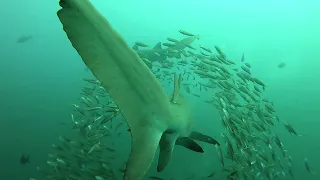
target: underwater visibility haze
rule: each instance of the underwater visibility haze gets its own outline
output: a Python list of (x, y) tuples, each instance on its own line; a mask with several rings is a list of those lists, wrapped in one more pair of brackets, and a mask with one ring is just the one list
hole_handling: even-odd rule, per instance
[(104, 180), (113, 179), (136, 180), (145, 179), (168, 180), (320, 180), (320, 102), (320, 53), (320, 2), (315, 0), (252, 1), (210, 0), (187, 1), (177, 0), (168, 1), (125, 0), (111, 1), (91, 0), (21, 1), (13, 0), (0, 3), (1, 36), (0, 97), (1, 142), (0, 155), (0, 180)]

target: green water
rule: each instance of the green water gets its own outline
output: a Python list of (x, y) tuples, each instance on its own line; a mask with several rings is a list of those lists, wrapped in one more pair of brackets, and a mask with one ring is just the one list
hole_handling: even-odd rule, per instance
[[(218, 45), (234, 60), (240, 60), (243, 51), (252, 66), (252, 73), (267, 84), (266, 96), (273, 101), (279, 117), (283, 120), (292, 124), (302, 137), (291, 136), (280, 124), (276, 130), (293, 159), (293, 166), (296, 179), (314, 180), (320, 177), (307, 173), (302, 160), (307, 157), (314, 172), (320, 173), (319, 137), (320, 119), (320, 62), (320, 2), (315, 0), (252, 1), (223, 1), (207, 0), (189, 1), (175, 0), (171, 1), (121, 0), (111, 2), (94, 0), (93, 3), (131, 46), (136, 40), (149, 44), (154, 44), (168, 37), (183, 37), (176, 31), (183, 29), (199, 34), (201, 38), (198, 43), (211, 47)], [(84, 83), (81, 79), (89, 74), (75, 50), (71, 46), (55, 13), (59, 8), (56, 1), (13, 1), (0, 2), (1, 39), (0, 44), (0, 119), (1, 123), (0, 136), (2, 138), (0, 152), (0, 180), (23, 180), (32, 177), (41, 177), (35, 168), (46, 163), (48, 153), (52, 152), (51, 144), (56, 143), (59, 135), (68, 134), (71, 129), (70, 120), (71, 104), (76, 102)], [(198, 175), (208, 173), (210, 168), (218, 168), (219, 161), (214, 148), (205, 145), (206, 155), (194, 154), (179, 148), (174, 152), (174, 158), (162, 176), (183, 179), (193, 174)], [(222, 128), (218, 114), (202, 101), (193, 97), (193, 103), (197, 104), (196, 115), (196, 127), (219, 139)], [(31, 163), (24, 166), (18, 162), (22, 153), (31, 154)], [(24, 43), (15, 43), (18, 38), (26, 35), (33, 35), (32, 39)], [(123, 156), (128, 156), (128, 141), (121, 140), (124, 148), (120, 150)], [(280, 62), (285, 62), (287, 67), (277, 68)], [(150, 171), (155, 172), (154, 165)], [(61, 124), (67, 121), (67, 125)]]

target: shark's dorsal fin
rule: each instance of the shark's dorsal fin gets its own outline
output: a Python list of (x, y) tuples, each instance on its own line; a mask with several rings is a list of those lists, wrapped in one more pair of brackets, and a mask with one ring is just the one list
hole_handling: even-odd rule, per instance
[(158, 49), (162, 49), (161, 42), (158, 42), (153, 48), (154, 50)]
[(140, 180), (146, 172), (151, 164), (162, 134), (168, 125), (165, 121), (170, 113), (169, 108), (170, 104), (168, 100), (167, 95), (154, 75), (137, 54), (122, 38), (111, 26), (104, 16), (101, 15), (88, 0), (60, 0), (59, 4), (63, 8), (56, 12), (72, 45), (81, 57), (83, 61), (108, 92), (119, 108), (123, 116), (126, 120), (131, 131), (132, 142), (131, 147), (131, 151), (124, 176), (124, 180)]
[(182, 76), (183, 75), (179, 74), (179, 78), (178, 78), (176, 73), (174, 73), (174, 87), (173, 94), (171, 98), (171, 103), (177, 104), (176, 103), (178, 102), (180, 94), (180, 87), (182, 80)]

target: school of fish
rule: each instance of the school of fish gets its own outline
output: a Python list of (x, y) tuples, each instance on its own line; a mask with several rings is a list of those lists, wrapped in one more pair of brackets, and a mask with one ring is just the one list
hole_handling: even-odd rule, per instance
[[(286, 130), (293, 135), (300, 136), (290, 124), (282, 122), (276, 114), (273, 102), (264, 97), (263, 93), (267, 86), (264, 82), (251, 74), (251, 65), (245, 61), (244, 55), (238, 60), (230, 60), (219, 47), (215, 46), (216, 53), (206, 47), (201, 46), (197, 48), (180, 49), (173, 51), (181, 53), (178, 57), (167, 56), (163, 62), (159, 63), (152, 60), (144, 59), (158, 79), (162, 82), (163, 86), (172, 84), (172, 73), (180, 71), (183, 75), (183, 85), (185, 92), (196, 97), (201, 98), (219, 112), (222, 126), (224, 130), (221, 134), (223, 142), (221, 146), (216, 146), (217, 154), (219, 156), (222, 169), (218, 169), (206, 177), (212, 179), (242, 180), (265, 179), (274, 180), (289, 176), (296, 179), (292, 168), (292, 159), (278, 135), (271, 130), (273, 126), (283, 125)], [(54, 150), (47, 161), (48, 167), (38, 167), (39, 171), (45, 174), (47, 179), (58, 180), (70, 179), (71, 180), (90, 179), (95, 180), (116, 179), (115, 173), (124, 173), (124, 166), (115, 170), (111, 160), (118, 158), (113, 143), (123, 133), (127, 133), (127, 128), (120, 128), (126, 125), (117, 106), (97, 79), (91, 78), (83, 78), (89, 87), (83, 87), (77, 103), (72, 105), (71, 119), (75, 135), (72, 139), (63, 135), (59, 137), (60, 143), (52, 146)], [(307, 171), (312, 174), (317, 174), (311, 170), (306, 157), (304, 164)], [(168, 38), (171, 43), (176, 43), (171, 47), (180, 46), (179, 41), (172, 38)], [(155, 174), (149, 179), (162, 179)], [(213, 98), (203, 99), (203, 93), (206, 98), (208, 93)], [(203, 179), (202, 175), (193, 179)], [(147, 46), (141, 42), (139, 46)], [(199, 94), (192, 94), (193, 90)], [(172, 49), (168, 49), (168, 55)], [(191, 38), (192, 33), (188, 33)]]
[[(200, 36), (183, 30), (179, 30), (180, 36), (186, 36), (181, 39), (168, 37), (167, 42), (158, 44), (150, 50), (148, 45), (142, 42), (136, 42), (133, 48), (139, 56), (161, 83), (162, 87), (170, 87), (174, 85), (173, 74), (181, 74), (182, 80), (181, 84), (187, 97), (199, 98), (218, 112), (223, 129), (220, 143), (215, 145), (217, 154), (211, 154), (211, 156), (219, 156), (221, 169), (216, 169), (208, 175), (199, 175), (187, 178), (197, 180), (207, 179), (246, 180), (274, 180), (286, 177), (296, 178), (292, 169), (293, 165), (293, 160), (281, 139), (272, 129), (277, 126), (282, 126), (287, 131), (298, 139), (300, 135), (292, 125), (281, 120), (278, 116), (273, 102), (265, 97), (264, 93), (268, 85), (251, 72), (251, 66), (243, 53), (240, 59), (232, 60), (218, 46), (210, 47), (193, 45), (194, 41), (200, 40)], [(87, 86), (83, 87), (76, 104), (72, 104), (71, 120), (72, 128), (69, 135), (60, 135), (58, 144), (52, 145), (53, 151), (48, 155), (47, 166), (37, 168), (47, 179), (58, 180), (96, 180), (119, 179), (125, 171), (125, 160), (121, 165), (113, 163), (119, 156), (116, 145), (117, 139), (125, 133), (130, 133), (125, 120), (121, 115), (121, 111), (108, 93), (97, 79), (96, 80), (91, 74), (89, 78), (83, 78)], [(306, 157), (300, 164), (305, 167), (307, 172), (316, 176), (312, 170)], [(156, 174), (145, 178), (150, 179), (163, 180), (160, 176)], [(212, 122), (215, 126), (220, 123)]]

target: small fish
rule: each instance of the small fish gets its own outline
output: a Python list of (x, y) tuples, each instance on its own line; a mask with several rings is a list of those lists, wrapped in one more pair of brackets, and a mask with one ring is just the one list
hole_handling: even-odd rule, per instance
[(29, 160), (30, 156), (28, 155), (22, 155), (20, 158), (20, 163), (23, 165), (27, 165), (25, 164), (30, 163), (30, 158)]
[(245, 61), (245, 57), (243, 52), (241, 59), (241, 62), (244, 62)]
[(32, 39), (34, 37), (30, 35), (28, 36), (22, 36), (18, 38), (16, 42), (19, 43), (24, 43)]
[(263, 90), (266, 86), (263, 82), (256, 78), (252, 78), (253, 81), (259, 85), (263, 87)]
[(200, 52), (201, 54), (205, 56), (211, 56), (201, 51)]
[(150, 176), (149, 179), (159, 180), (163, 180), (163, 178), (158, 177), (154, 176)]
[(247, 66), (249, 68), (251, 68), (251, 65), (248, 63), (244, 63), (246, 67)]
[(177, 46), (175, 44), (167, 43), (162, 43), (162, 45), (168, 47), (172, 47)]
[(88, 154), (90, 154), (94, 151), (100, 149), (100, 142), (99, 142), (95, 144), (89, 149)]
[(284, 125), (287, 130), (290, 134), (293, 134), (297, 136), (301, 136), (303, 135), (299, 135), (296, 131), (292, 126), (292, 125), (285, 123), (284, 124)]
[(278, 136), (276, 135), (274, 135), (274, 139), (278, 147), (281, 148), (283, 147), (283, 145)]
[(86, 111), (92, 111), (101, 110), (102, 108), (103, 107), (98, 106), (96, 107), (85, 108)]
[(190, 55), (195, 56), (195, 53), (191, 51), (187, 51)]
[(114, 152), (112, 153), (116, 152), (113, 148), (107, 147), (105, 147), (106, 150), (110, 152)]
[(216, 173), (214, 170), (212, 173), (205, 177), (208, 178), (212, 178)]
[(241, 66), (241, 69), (247, 73), (251, 75), (251, 73), (250, 69), (246, 66)]
[(290, 175), (293, 179), (296, 179), (294, 175), (291, 167), (288, 169), (288, 171)]
[(219, 55), (223, 57), (224, 59), (226, 57), (224, 53), (222, 51), (218, 46), (214, 46)]
[(145, 44), (140, 42), (135, 42), (136, 45), (142, 47), (147, 47), (149, 46)]
[(282, 62), (279, 64), (278, 63), (278, 68), (282, 68), (286, 67), (286, 63)]
[(224, 167), (225, 166), (223, 154), (221, 149), (220, 146), (216, 145), (215, 146), (217, 151), (220, 158), (221, 165)]
[(59, 125), (66, 125), (66, 123), (64, 122), (60, 122)]
[(212, 51), (208, 48), (206, 48), (202, 46), (199, 47), (205, 51), (210, 52), (208, 53), (212, 53)]
[(311, 174), (316, 175), (316, 173), (311, 171), (309, 163), (308, 164), (308, 160), (306, 157), (304, 160), (305, 167), (307, 171)]
[(183, 30), (179, 30), (180, 33), (187, 36), (196, 36), (193, 34)]
[(199, 97), (201, 96), (197, 94), (193, 94), (194, 96)]
[(189, 44), (184, 44), (185, 46), (191, 49), (196, 50), (196, 48), (195, 48)]
[(172, 38), (167, 38), (167, 40), (171, 42), (178, 43), (180, 41)]

